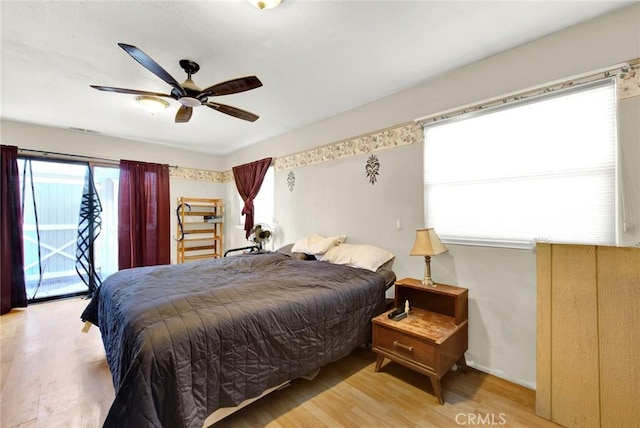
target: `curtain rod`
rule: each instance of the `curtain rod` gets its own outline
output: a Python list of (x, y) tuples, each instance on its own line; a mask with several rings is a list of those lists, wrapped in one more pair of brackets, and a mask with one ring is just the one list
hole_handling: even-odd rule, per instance
[[(46, 151), (35, 149), (22, 148), (18, 148), (18, 152), (24, 154), (25, 152), (36, 153), (46, 156), (50, 155), (67, 158), (67, 157), (78, 158), (90, 161), (95, 161), (117, 165), (120, 163), (120, 160), (98, 157), (65, 153), (58, 152), (52, 151)], [(174, 168), (178, 168), (178, 165), (169, 165), (169, 167)]]

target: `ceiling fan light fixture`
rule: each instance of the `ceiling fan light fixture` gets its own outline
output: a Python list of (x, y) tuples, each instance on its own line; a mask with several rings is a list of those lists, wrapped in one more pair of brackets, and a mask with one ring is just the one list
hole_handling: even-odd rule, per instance
[(169, 103), (166, 101), (157, 97), (149, 96), (137, 96), (136, 101), (143, 107), (152, 114), (158, 113), (162, 111), (168, 107)]
[(282, 0), (248, 0), (252, 5), (261, 10), (270, 9), (275, 7), (280, 4)]
[(199, 99), (192, 97), (185, 96), (178, 99), (178, 100), (183, 106), (190, 107), (195, 107), (201, 105), (202, 103)]

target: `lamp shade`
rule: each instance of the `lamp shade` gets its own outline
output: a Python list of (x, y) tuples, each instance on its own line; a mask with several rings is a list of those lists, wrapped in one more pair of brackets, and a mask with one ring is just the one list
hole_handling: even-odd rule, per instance
[(411, 256), (434, 256), (448, 251), (448, 249), (444, 246), (433, 228), (426, 229), (420, 229), (416, 231), (416, 236), (415, 241), (410, 253)]

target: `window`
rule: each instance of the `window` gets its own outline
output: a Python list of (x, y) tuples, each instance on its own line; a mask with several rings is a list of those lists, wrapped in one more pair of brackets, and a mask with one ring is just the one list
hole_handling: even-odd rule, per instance
[[(254, 224), (264, 223), (273, 227), (273, 221), (275, 213), (274, 203), (275, 195), (274, 186), (275, 184), (274, 169), (273, 165), (268, 168), (261, 187), (254, 201)], [(238, 225), (242, 227), (244, 226), (244, 217), (241, 213), (244, 203), (238, 194), (237, 198), (240, 209), (239, 210)]]
[(617, 151), (615, 86), (611, 79), (540, 96), (523, 101), (460, 116), (459, 120), (445, 120), (425, 127), (424, 175), (425, 183), (425, 226), (434, 227), (444, 242), (484, 245), (526, 247), (536, 240), (591, 244), (616, 244), (616, 177)]

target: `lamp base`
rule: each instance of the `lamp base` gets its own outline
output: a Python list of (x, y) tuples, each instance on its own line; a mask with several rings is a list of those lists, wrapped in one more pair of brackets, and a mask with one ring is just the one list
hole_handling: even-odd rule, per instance
[(435, 287), (433, 288), (437, 287), (437, 285), (431, 278), (427, 278), (425, 277), (422, 281), (422, 285), (426, 286)]
[(425, 256), (425, 275), (423, 281), (422, 279), (422, 284), (426, 286), (435, 287), (437, 286), (435, 282), (433, 281), (431, 277), (430, 262), (430, 256)]

